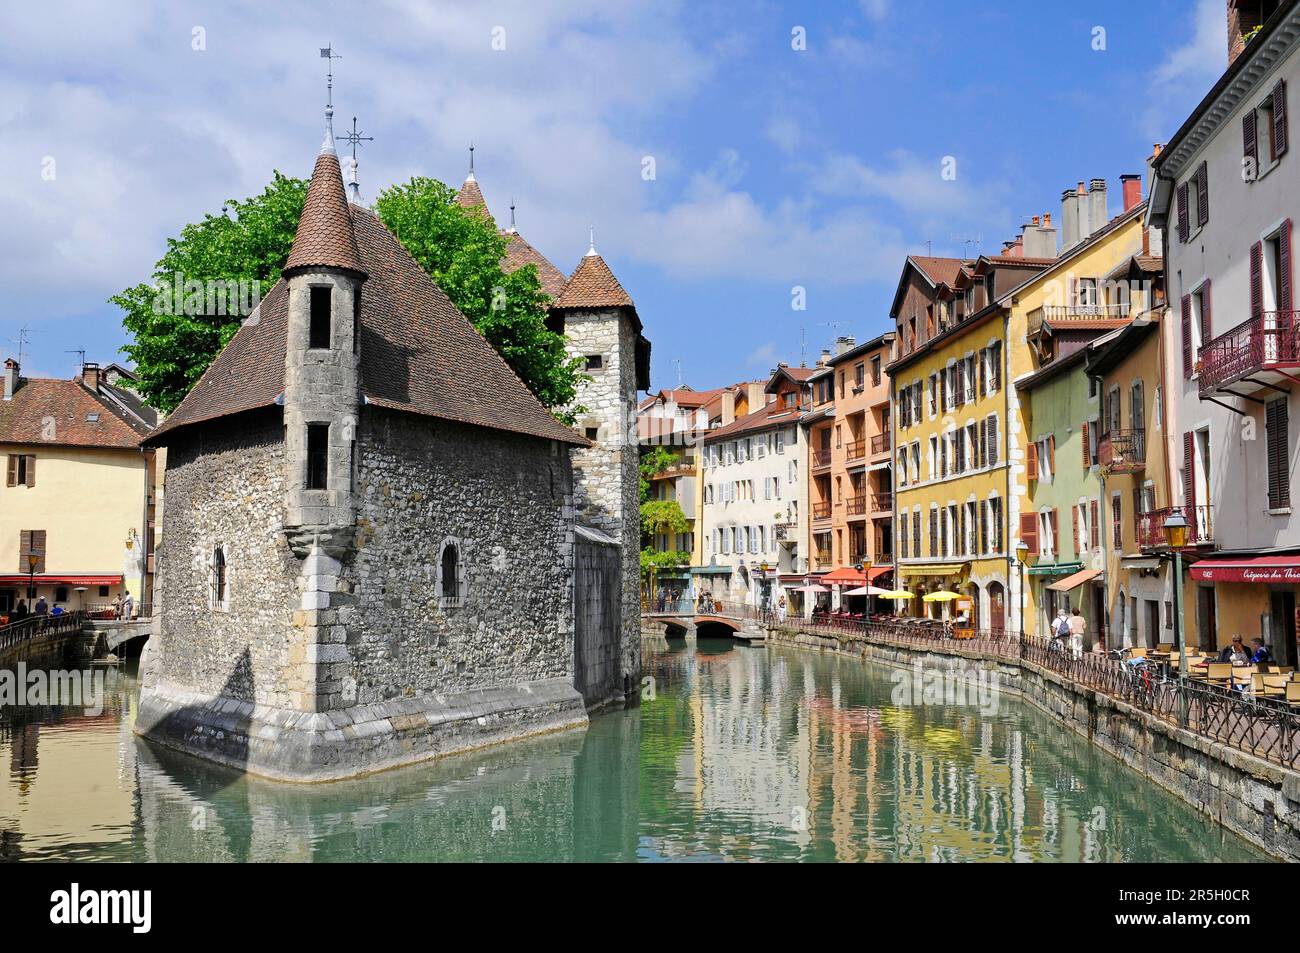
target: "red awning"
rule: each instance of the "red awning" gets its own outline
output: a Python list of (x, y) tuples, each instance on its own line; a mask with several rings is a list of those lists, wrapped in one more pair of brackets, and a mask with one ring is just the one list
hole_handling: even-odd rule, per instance
[(0, 585), (18, 585), (25, 586), (32, 582), (36, 585), (85, 586), (120, 585), (123, 580), (123, 575), (50, 575), (37, 573), (34, 578), (27, 575), (0, 575)]
[(1300, 584), (1300, 554), (1280, 556), (1265, 556), (1238, 558), (1203, 559), (1190, 566), (1191, 577), (1198, 580), (1216, 582), (1279, 583), (1291, 583)]
[(892, 570), (891, 566), (881, 566), (879, 567), (871, 567), (865, 574), (852, 567), (844, 567), (838, 568), (822, 577), (818, 580), (823, 584), (848, 584), (863, 585)]

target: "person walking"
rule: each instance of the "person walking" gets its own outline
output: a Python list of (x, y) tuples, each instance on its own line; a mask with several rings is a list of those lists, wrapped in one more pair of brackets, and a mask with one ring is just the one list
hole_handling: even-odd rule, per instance
[(1051, 648), (1064, 651), (1070, 635), (1070, 623), (1066, 608), (1062, 607), (1053, 623)]
[(1081, 658), (1083, 653), (1083, 647), (1087, 631), (1087, 624), (1078, 607), (1074, 607), (1068, 622), (1069, 638), (1072, 655), (1076, 658)]
[(777, 612), (779, 623), (784, 624), (786, 619), (787, 609), (786, 597), (783, 595), (778, 599)]
[(44, 596), (40, 595), (35, 607), (35, 614), (43, 617), (48, 614), (48, 605)]

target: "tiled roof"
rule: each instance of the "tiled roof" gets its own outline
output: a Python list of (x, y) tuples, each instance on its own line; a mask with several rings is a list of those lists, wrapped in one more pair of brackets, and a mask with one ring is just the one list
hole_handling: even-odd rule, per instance
[[(149, 427), (116, 407), (112, 397), (120, 397), (115, 393), (101, 395), (91, 391), (79, 378), (71, 380), (37, 378), (21, 380), (10, 401), (0, 400), (0, 443), (18, 443), (126, 449), (137, 449), (142, 436), (149, 432)], [(114, 392), (114, 388), (101, 384), (101, 391)]]
[(935, 284), (944, 283), (951, 284), (956, 278), (966, 263), (963, 259), (912, 255), (910, 259), (916, 266), (924, 274)]
[(481, 206), (486, 211), (486, 203), (476, 180), (471, 176), (466, 179), (455, 198), (455, 203), (464, 208), (469, 209)]
[(503, 270), (511, 272), (530, 263), (536, 266), (543, 291), (555, 302), (559, 299), (565, 287), (566, 279), (562, 272), (516, 232), (507, 233), (509, 241), (502, 264)]
[[(361, 386), (366, 401), (377, 406), (580, 445), (588, 442), (553, 417), (371, 211), (353, 205), (350, 210), (361, 265), (369, 277), (363, 285), (360, 328)], [(150, 437), (150, 441), (179, 427), (275, 403), (284, 388), (284, 364), (287, 330), (287, 285), (282, 279), (261, 302), (256, 321), (247, 320), (167, 421)]]
[(702, 436), (705, 441), (710, 442), (717, 438), (727, 438), (746, 433), (759, 431), (774, 427), (798, 423), (801, 411), (784, 407), (777, 401), (765, 405), (759, 409), (724, 426), (710, 431)]
[(363, 271), (354, 235), (337, 156), (332, 152), (322, 152), (317, 158), (300, 220), (284, 271), (321, 266), (345, 269), (357, 272)]
[(570, 278), (556, 304), (560, 308), (602, 308), (621, 307), (634, 308), (634, 304), (599, 254), (592, 251), (584, 256)]
[(657, 398), (651, 398), (652, 402), (658, 399), (674, 403), (680, 407), (689, 408), (698, 408), (707, 404), (723, 392), (726, 388), (719, 388), (703, 391), (697, 391), (687, 388), (661, 390)]

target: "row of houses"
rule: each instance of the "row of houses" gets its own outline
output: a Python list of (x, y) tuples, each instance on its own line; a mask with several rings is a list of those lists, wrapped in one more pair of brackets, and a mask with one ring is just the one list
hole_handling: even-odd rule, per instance
[[(843, 594), (868, 582), (912, 593), (902, 612), (959, 615), (973, 629), (1041, 633), (1061, 608), (1080, 608), (1096, 643), (1152, 646), (1187, 638), (1204, 646), (1260, 635), (1287, 662), (1295, 665), (1300, 522), (1293, 516), (1290, 483), (1296, 452), (1292, 391), (1300, 384), (1300, 326), (1292, 297), (1291, 220), (1300, 172), (1289, 153), (1288, 96), (1300, 59), (1300, 11), (1295, 4), (1227, 2), (1227, 70), (1168, 142), (1153, 149), (1143, 170), (1121, 175), (1113, 193), (1104, 177), (1071, 184), (1061, 192), (1059, 212), (1036, 215), (997, 253), (968, 258), (908, 256), (889, 312), (892, 330), (863, 344), (844, 337), (812, 367), (778, 367), (761, 386), (749, 383), (707, 392), (663, 391), (641, 402), (642, 416), (670, 417), (692, 408), (678, 466), (657, 480), (656, 495), (689, 503), (691, 559), (669, 583), (753, 604), (862, 609)], [(1176, 578), (1167, 524), (1187, 523), (1182, 579)], [(963, 596), (952, 603), (924, 602), (924, 595), (944, 590)]]

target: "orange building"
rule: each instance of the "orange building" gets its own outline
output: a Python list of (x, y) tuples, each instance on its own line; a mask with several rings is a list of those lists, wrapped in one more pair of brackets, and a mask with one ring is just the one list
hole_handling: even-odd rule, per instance
[[(891, 331), (858, 346), (851, 336), (837, 339), (835, 353), (825, 352), (816, 373), (809, 379), (813, 389), (811, 412), (804, 419), (809, 447), (810, 571), (813, 580), (831, 587), (829, 602), (834, 609), (842, 606), (841, 593), (891, 571), (893, 559), (890, 388), (884, 369), (893, 359), (895, 333)], [(871, 566), (862, 573), (855, 566)]]

